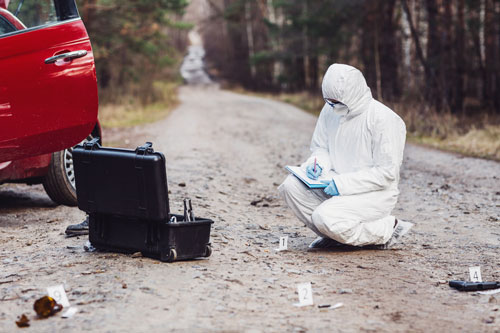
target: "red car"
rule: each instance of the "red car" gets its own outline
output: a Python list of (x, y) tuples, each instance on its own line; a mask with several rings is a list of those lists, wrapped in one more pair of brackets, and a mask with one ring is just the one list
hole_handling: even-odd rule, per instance
[(101, 137), (101, 130), (97, 120), (98, 99), (95, 65), (90, 41), (84, 25), (79, 16), (74, 0), (0, 0), (0, 183), (19, 182), (30, 184), (42, 183), (49, 196), (57, 203), (76, 206), (76, 198), (71, 151), (74, 145), (90, 137)]

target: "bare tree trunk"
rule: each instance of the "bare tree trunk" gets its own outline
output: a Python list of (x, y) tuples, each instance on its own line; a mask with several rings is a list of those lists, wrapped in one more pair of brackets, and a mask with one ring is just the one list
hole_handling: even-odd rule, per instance
[(465, 4), (465, 0), (457, 0), (457, 16), (455, 50), (456, 50), (455, 57), (456, 67), (455, 90), (455, 99), (454, 108), (457, 112), (464, 113), (464, 78), (466, 65), (465, 62), (465, 22), (464, 18)]
[(85, 0), (83, 1), (82, 12), (82, 19), (85, 23), (87, 26), (91, 24), (92, 20), (91, 18), (92, 14), (95, 10), (95, 1), (97, 0)]
[(251, 3), (247, 1), (246, 0), (244, 9), (245, 13), (245, 19), (246, 33), (248, 48), (248, 52), (249, 56), (248, 57), (250, 60), (250, 70), (252, 79), (255, 78), (256, 73), (256, 69), (254, 64), (253, 63), (252, 58), (253, 60), (255, 52), (254, 45), (254, 41), (252, 27), (252, 12)]
[(456, 67), (453, 49), (454, 32), (453, 25), (453, 19), (452, 0), (445, 0), (447, 1), (442, 1), (439, 7), (440, 21), (441, 50), (440, 63), (440, 83), (443, 88), (443, 103), (450, 111), (455, 112), (457, 111), (452, 107), (455, 105), (454, 83), (457, 79), (456, 71)]
[(495, 95), (494, 93), (495, 99), (494, 103), (495, 109), (497, 114), (500, 114), (500, 3), (498, 0), (494, 6), (495, 17), (494, 21), (496, 26), (494, 30), (495, 32), (495, 45), (496, 43), (494, 56), (495, 62)]
[(405, 86), (405, 90), (411, 90), (413, 86), (413, 76), (411, 71), (412, 65), (412, 43), (410, 27), (409, 21), (405, 11), (403, 10), (400, 23), (402, 32), (403, 39), (402, 43), (403, 61), (403, 78), (402, 82)]
[(399, 72), (398, 70), (400, 66), (399, 59), (402, 59), (401, 49), (396, 36), (397, 30), (397, 24), (394, 17), (396, 2), (396, 0), (386, 0), (379, 3), (379, 7), (378, 9), (380, 20), (377, 20), (377, 25), (380, 24), (378, 36), (378, 49), (380, 60), (380, 72), (382, 95), (385, 100), (394, 100), (399, 98), (401, 91), (400, 87)]
[(315, 54), (310, 57), (309, 64), (309, 70), (310, 80), (309, 91), (313, 91), (317, 90), (318, 86), (318, 78), (319, 80), (318, 71), (319, 64), (318, 60), (318, 56)]
[(428, 31), (427, 36), (428, 40), (427, 47), (427, 62), (430, 73), (430, 77), (427, 78), (427, 98), (438, 111), (441, 111), (443, 104), (443, 93), (439, 87), (441, 77), (440, 72), (440, 58), (441, 48), (438, 17), (438, 7), (437, 0), (426, 0), (426, 5), (428, 17)]
[(252, 30), (254, 50), (254, 58), (252, 62), (256, 72), (254, 76), (255, 87), (260, 90), (269, 90), (273, 88), (272, 80), (272, 65), (273, 65), (268, 56), (261, 56), (257, 57), (257, 55), (261, 55), (270, 49), (269, 40), (269, 34), (268, 27), (265, 23), (269, 18), (270, 13), (269, 13), (267, 5), (267, 0), (256, 0), (255, 2), (251, 3), (253, 16), (252, 25)]
[[(410, 29), (412, 37), (414, 41), (416, 53), (418, 59), (424, 68), (425, 76), (430, 82), (435, 82), (436, 80), (432, 73), (425, 57), (424, 56), (423, 51), (420, 40), (419, 34), (414, 25), (411, 12), (410, 11), (406, 0), (401, 0), (402, 5), (408, 19)], [(426, 91), (429, 89), (427, 87)]]
[(495, 70), (496, 65), (500, 60), (495, 57), (495, 43), (495, 25), (494, 18), (495, 16), (493, 0), (484, 0), (484, 10), (485, 14), (484, 21), (484, 54), (485, 74), (484, 89), (485, 105), (488, 109), (493, 110), (494, 106), (495, 93), (496, 89), (495, 85), (497, 84), (495, 79), (497, 74)]

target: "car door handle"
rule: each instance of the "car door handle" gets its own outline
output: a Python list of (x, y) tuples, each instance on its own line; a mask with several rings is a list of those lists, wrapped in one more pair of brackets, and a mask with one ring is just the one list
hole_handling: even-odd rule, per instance
[(61, 54), (45, 59), (45, 64), (52, 64), (56, 62), (57, 61), (62, 59), (66, 61), (74, 59), (83, 57), (88, 54), (86, 50), (77, 50), (79, 51), (74, 51), (62, 54)]

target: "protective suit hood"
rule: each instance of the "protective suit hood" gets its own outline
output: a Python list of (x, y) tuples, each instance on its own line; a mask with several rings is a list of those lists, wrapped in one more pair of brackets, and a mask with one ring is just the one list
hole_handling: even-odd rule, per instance
[(350, 118), (362, 113), (366, 110), (373, 99), (370, 88), (369, 88), (363, 75), (359, 70), (351, 66), (342, 64), (333, 64), (328, 69), (323, 79), (322, 88), (323, 98), (328, 98), (336, 100), (346, 105), (349, 110), (346, 117)]

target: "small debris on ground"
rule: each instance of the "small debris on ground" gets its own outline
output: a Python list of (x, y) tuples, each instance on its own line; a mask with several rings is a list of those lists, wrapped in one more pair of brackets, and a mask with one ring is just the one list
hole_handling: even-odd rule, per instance
[(333, 309), (331, 310), (336, 309), (342, 307), (343, 307), (344, 304), (342, 303), (337, 303), (333, 305), (333, 306), (329, 304), (324, 304), (318, 305), (318, 308), (323, 309)]
[(18, 320), (16, 321), (16, 325), (21, 328), (25, 327), (29, 327), (30, 325), (28, 317), (24, 314), (23, 313), (21, 317), (18, 317)]
[(132, 254), (131, 257), (134, 258), (139, 258), (143, 256), (141, 252), (136, 252)]
[[(275, 199), (275, 197), (267, 196), (265, 197), (259, 198), (252, 201), (251, 202), (250, 204), (253, 206), (262, 207), (270, 207), (269, 203), (272, 203)], [(259, 205), (260, 204), (262, 205)]]
[(89, 242), (91, 241), (86, 241), (86, 243), (84, 245), (84, 250), (87, 252), (95, 252), (97, 249)]

